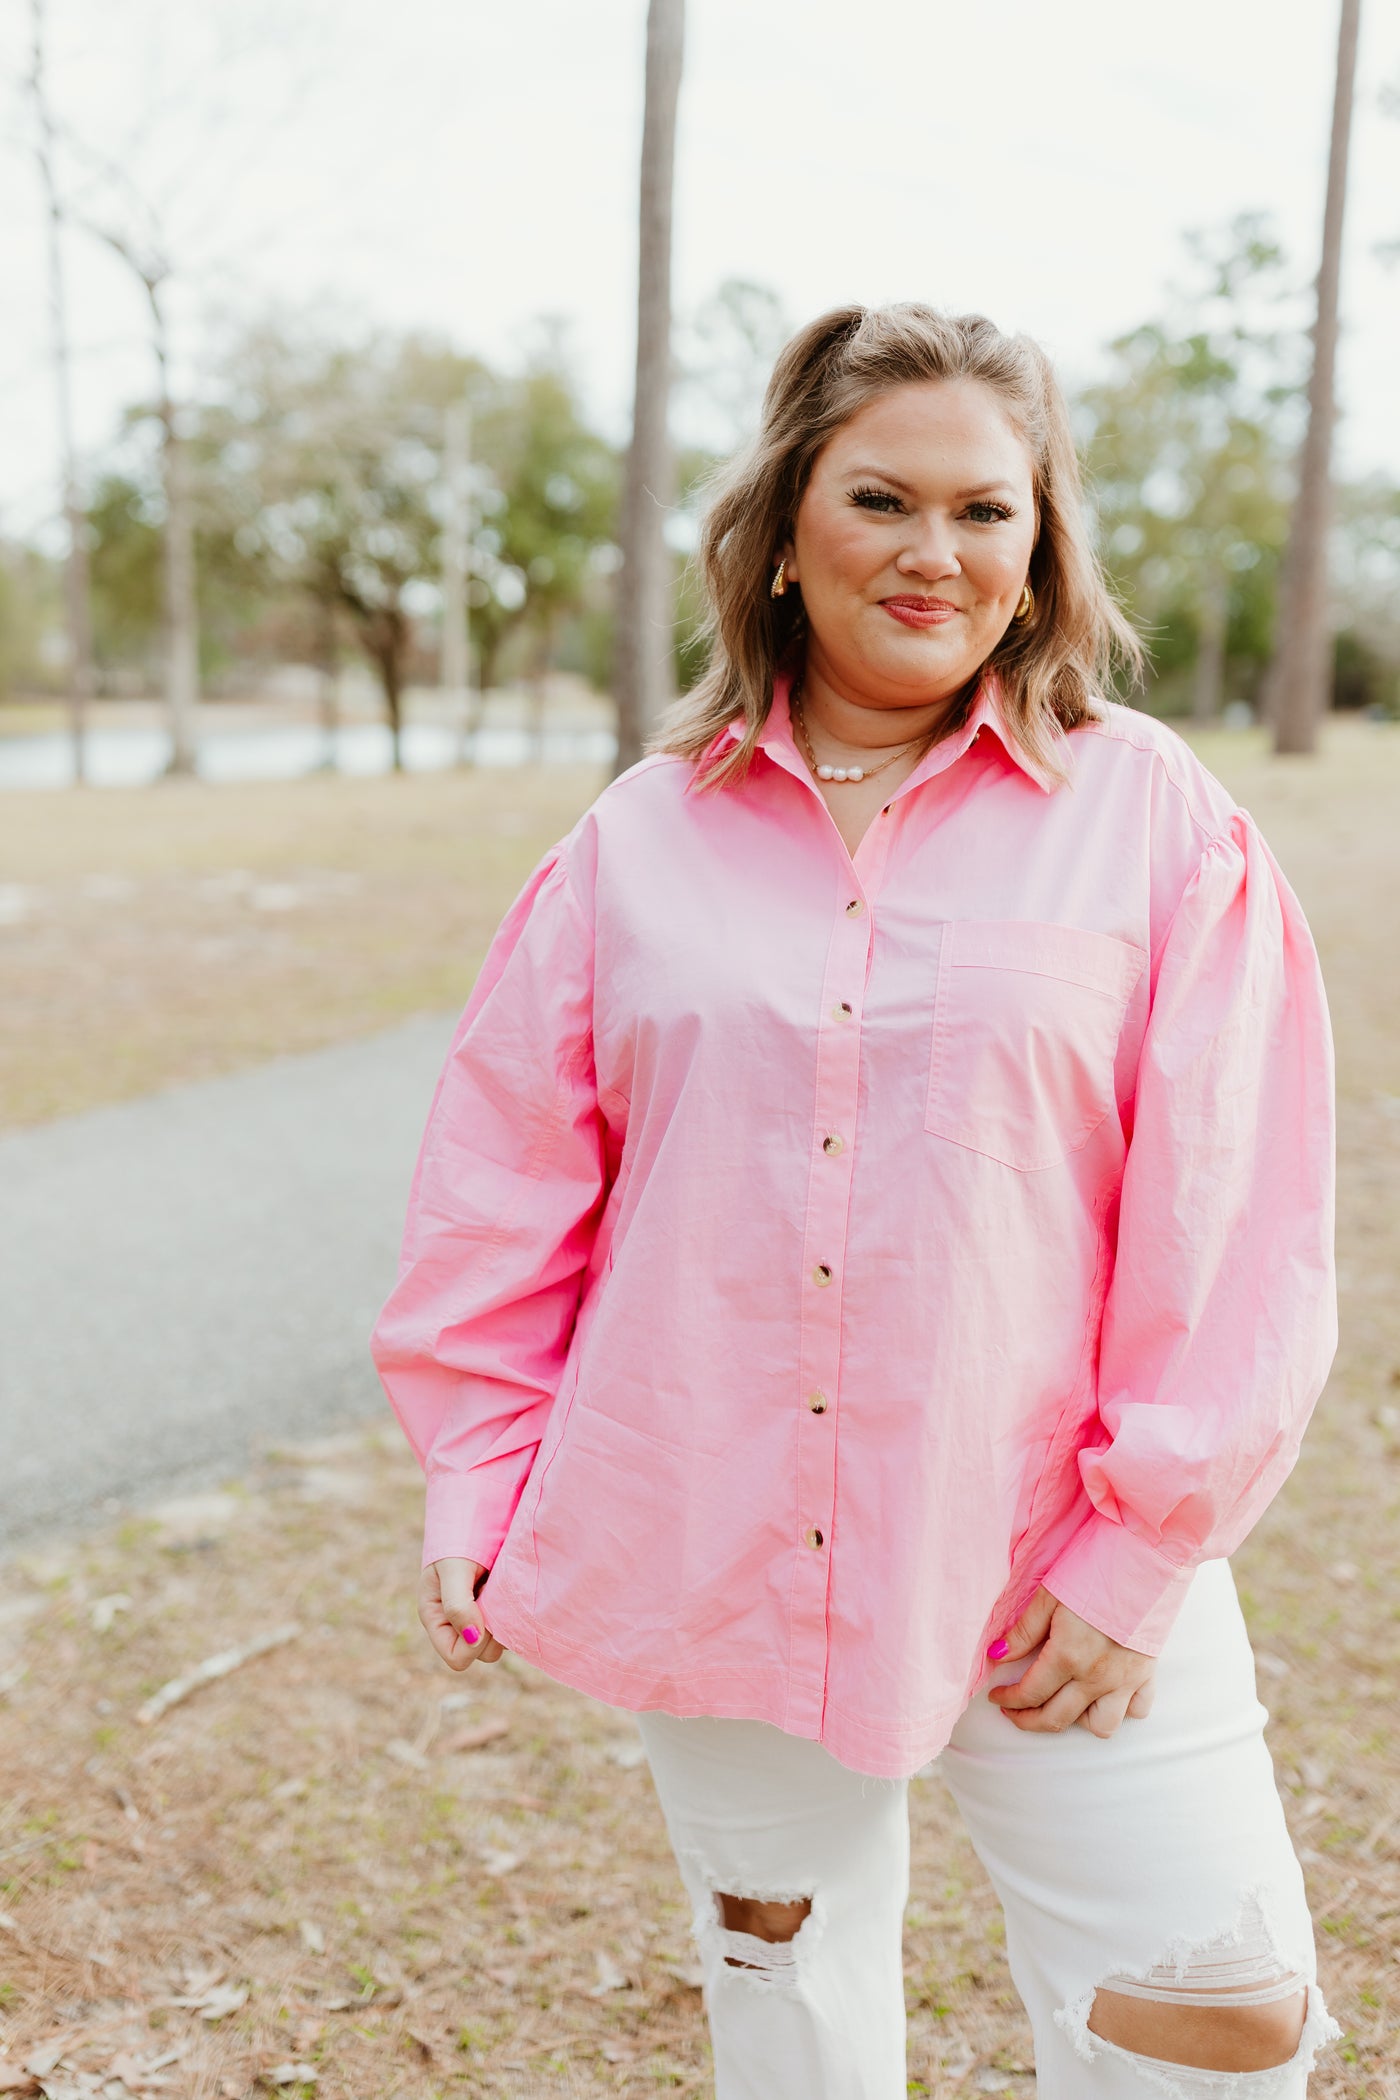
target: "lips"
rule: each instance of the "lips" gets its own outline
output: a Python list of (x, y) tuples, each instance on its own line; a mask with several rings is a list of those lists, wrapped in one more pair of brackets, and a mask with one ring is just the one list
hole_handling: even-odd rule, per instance
[(937, 598), (900, 594), (880, 601), (882, 608), (902, 624), (913, 627), (928, 628), (943, 624), (957, 615), (959, 608), (950, 602)]

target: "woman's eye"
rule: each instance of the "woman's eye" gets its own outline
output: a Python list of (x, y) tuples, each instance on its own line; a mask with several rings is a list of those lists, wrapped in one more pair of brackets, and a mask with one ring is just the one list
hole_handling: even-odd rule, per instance
[(1011, 507), (998, 502), (980, 501), (968, 505), (967, 515), (975, 523), (989, 523), (1002, 522), (1014, 515)]
[(875, 488), (859, 488), (852, 492), (851, 499), (856, 505), (875, 511), (887, 512), (900, 510), (902, 506), (898, 498), (888, 491)]

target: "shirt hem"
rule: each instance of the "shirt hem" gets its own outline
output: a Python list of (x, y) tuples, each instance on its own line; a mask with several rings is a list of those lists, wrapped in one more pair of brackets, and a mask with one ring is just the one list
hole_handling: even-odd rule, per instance
[(822, 1711), (823, 1680), (787, 1678), (775, 1692), (770, 1674), (747, 1676), (729, 1663), (721, 1669), (676, 1671), (623, 1664), (557, 1636), (543, 1635), (525, 1618), (514, 1620), (515, 1599), (507, 1593), (492, 1599), (488, 1583), (481, 1599), (492, 1634), (511, 1652), (568, 1687), (605, 1704), (634, 1712), (660, 1710), (684, 1718), (704, 1716), (762, 1721), (803, 1739), (818, 1741), (841, 1764), (866, 1776), (893, 1779), (911, 1778), (945, 1747), (967, 1702), (962, 1699), (929, 1722), (895, 1729), (874, 1729), (826, 1701), (827, 1724), (814, 1730), (786, 1724), (794, 1709), (809, 1699), (815, 1711)]

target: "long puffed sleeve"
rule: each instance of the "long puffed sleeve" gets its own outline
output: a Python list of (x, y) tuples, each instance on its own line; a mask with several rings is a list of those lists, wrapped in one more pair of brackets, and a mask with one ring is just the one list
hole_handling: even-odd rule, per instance
[(592, 1029), (592, 932), (558, 846), (541, 860), (498, 928), (462, 1016), (436, 1092), (411, 1188), (398, 1280), (375, 1325), (370, 1349), (388, 1397), (427, 1477), (423, 1563), (459, 1555), (492, 1566), (524, 1487), (563, 1371), (604, 1189), (603, 1127), (595, 1093)]
[(1116, 1261), (1104, 1314), (1097, 1407), (1105, 1441), (1080, 1452), (1079, 1470), (1094, 1511), (1042, 1579), (1053, 1595), (1113, 1639), (1150, 1655), (1160, 1652), (1196, 1565), (1237, 1548), (1290, 1472), (1335, 1352), (1333, 1047), (1317, 953), (1298, 902), (1251, 817), (1241, 810), (1203, 853), (1160, 948), (1121, 1196)]

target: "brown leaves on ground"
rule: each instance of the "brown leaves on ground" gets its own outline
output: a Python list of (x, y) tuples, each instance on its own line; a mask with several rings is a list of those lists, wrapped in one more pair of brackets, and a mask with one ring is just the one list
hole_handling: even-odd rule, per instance
[[(412, 1612), (422, 1483), (392, 1427), (271, 1460), (245, 1494), (192, 1498), (52, 1561), (32, 1557), (11, 1572), (0, 1613), (24, 1672), (0, 1708), (0, 1757), (12, 1784), (0, 1828), (0, 1874), (6, 1878), (0, 2073), (14, 2091), (254, 2095), (259, 2089), (344, 2094), (618, 2091), (634, 2069), (644, 2089), (702, 2090), (704, 2045), (689, 1967), (687, 1912), (643, 1767), (608, 1754), (635, 1741), (628, 1722), (511, 1661), (455, 1678), (433, 1659)], [(198, 1671), (208, 1655), (247, 1650), (292, 1613), (302, 1633), (218, 1676)], [(141, 1711), (169, 1680), (197, 1681), (188, 1696), (143, 1725)], [(336, 1479), (351, 1473), (362, 1483), (351, 1524)], [(114, 1616), (93, 1607), (119, 1592), (131, 1602)]]
[[(122, 2095), (166, 2090), (209, 2100), (279, 2091), (350, 2095), (708, 2093), (709, 2055), (687, 1907), (631, 1721), (509, 1659), (455, 1678), (434, 1661), (412, 1614), (422, 1484), (392, 1425), (282, 1455), (238, 1493), (191, 1495), (102, 1539), (15, 1566), (0, 1597), (0, 1621), (21, 1674), (0, 1706), (0, 1758), (14, 1779), (0, 1834), (3, 1897), (0, 2092)], [(935, 1787), (916, 1786), (917, 1900), (910, 1913), (911, 2063), (937, 2091), (940, 2069), (1024, 2060), (1029, 2043), (999, 1953), (996, 1905)], [(207, 1655), (248, 1649), (288, 1611), (303, 1631), (222, 1674), (199, 1674)], [(198, 1681), (186, 1698), (143, 1725), (141, 1711), (168, 1681)], [(348, 1523), (346, 1480), (359, 1483)]]

